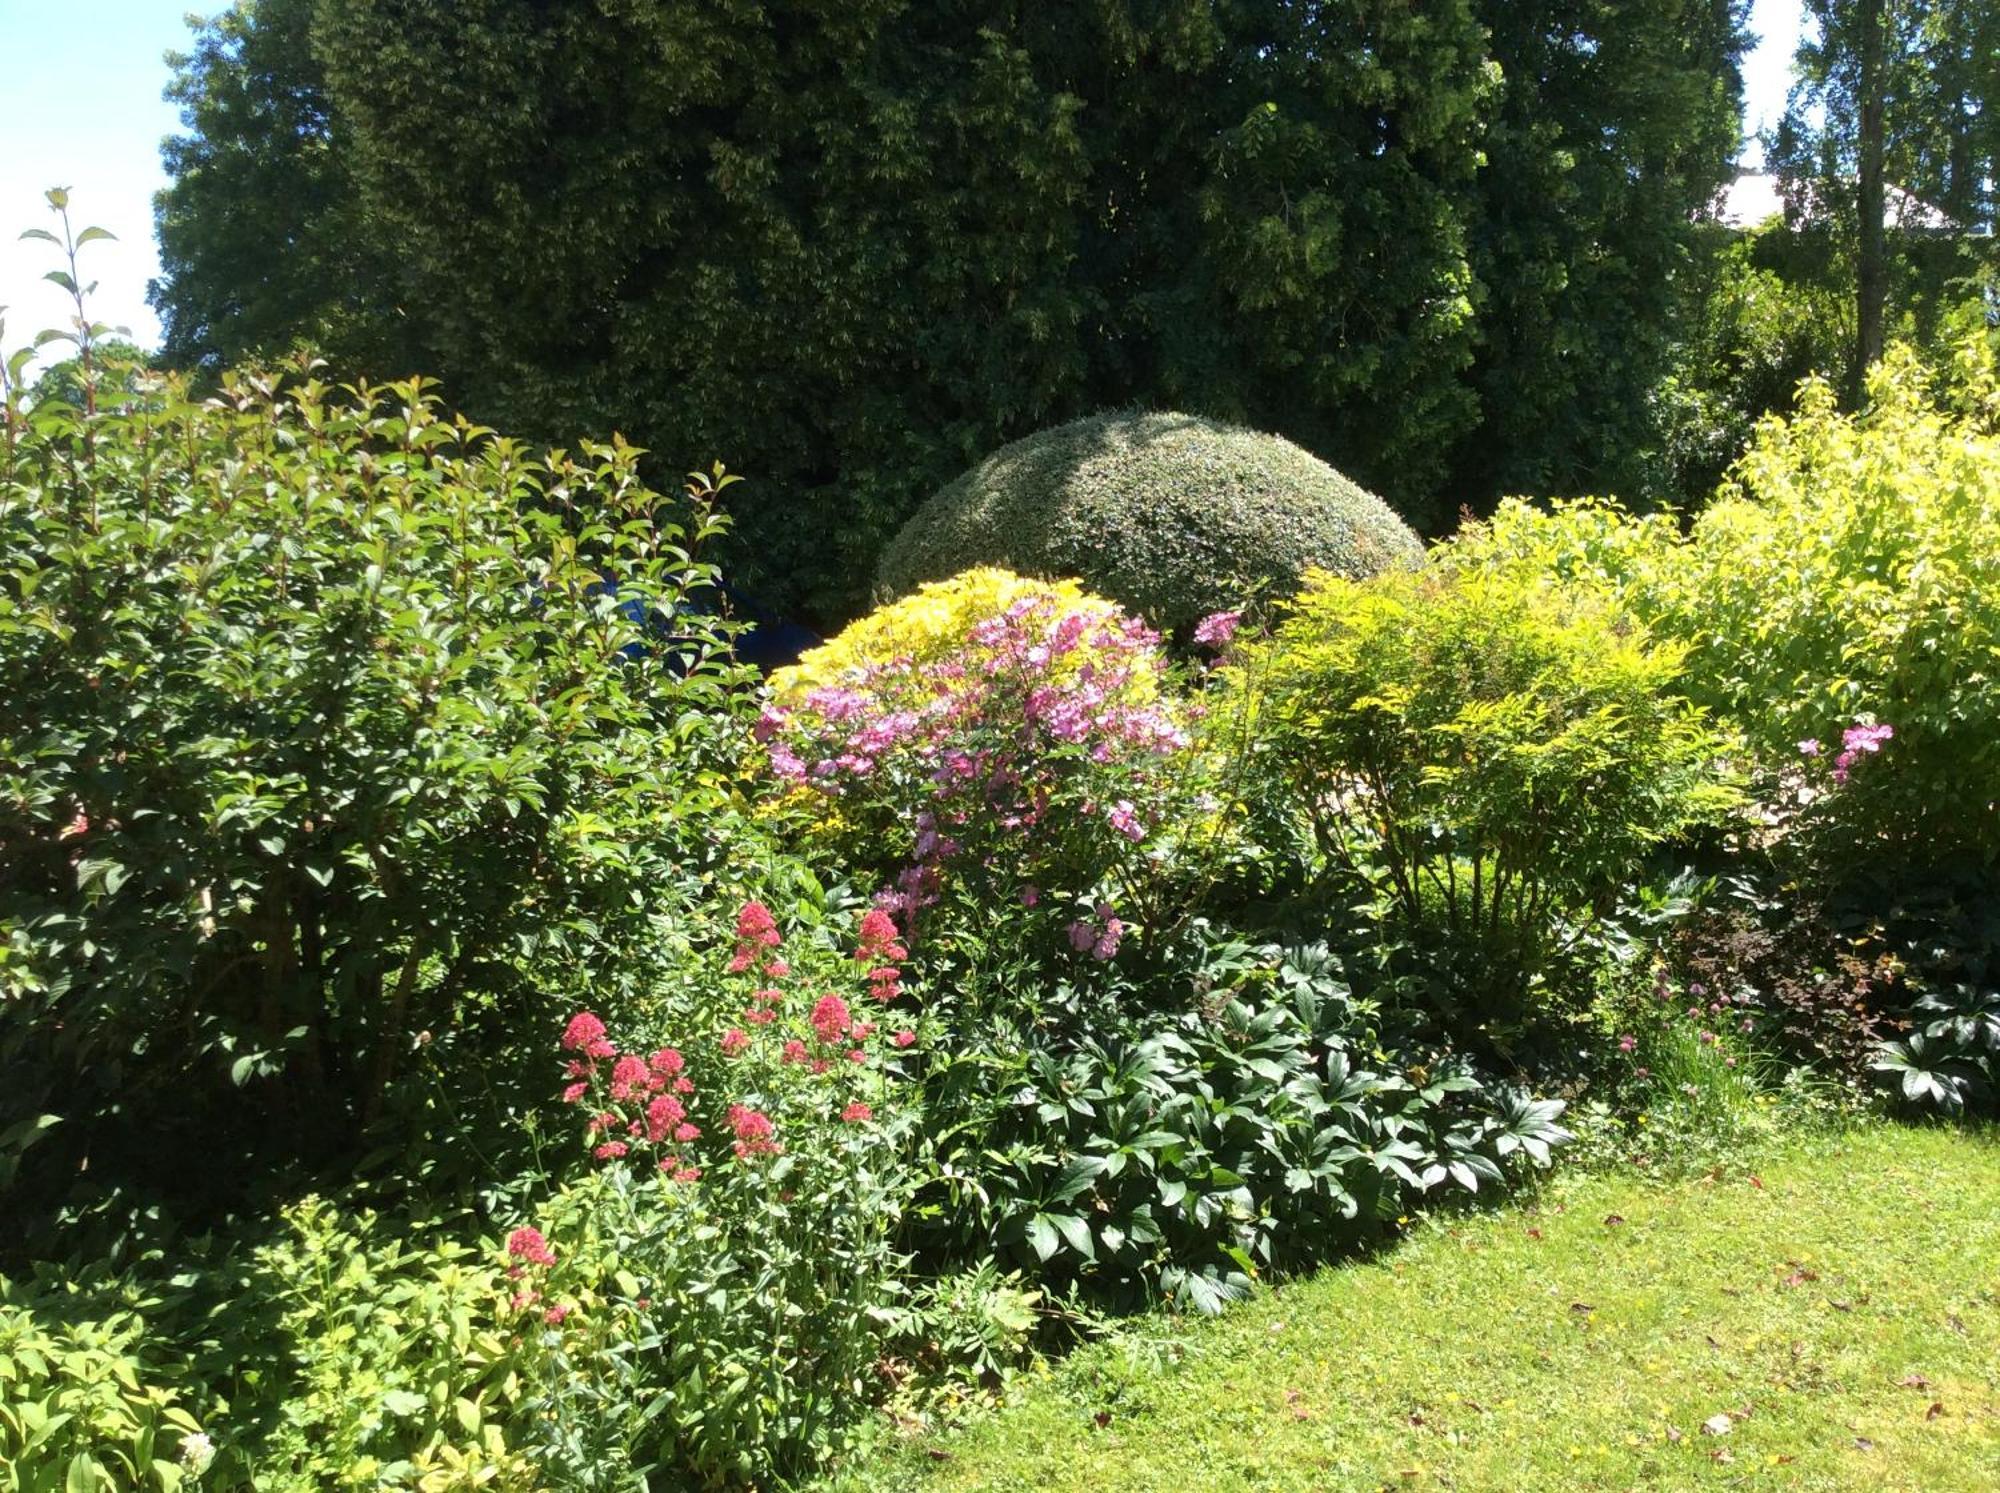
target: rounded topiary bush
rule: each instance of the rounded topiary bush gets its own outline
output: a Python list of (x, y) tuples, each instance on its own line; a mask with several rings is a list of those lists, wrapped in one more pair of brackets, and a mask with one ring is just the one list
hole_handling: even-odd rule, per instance
[(1178, 413), (1119, 413), (1090, 417), (1026, 437), (995, 452), (931, 498), (899, 532), (881, 559), (877, 588), (889, 598), (976, 566), (1001, 566), (1028, 576), (1076, 578), (1166, 630), (1183, 630), (1208, 613), (1295, 592), (1310, 567), (1357, 579), (1421, 557), (1422, 543), (1385, 503), (1307, 452), (1281, 438)]

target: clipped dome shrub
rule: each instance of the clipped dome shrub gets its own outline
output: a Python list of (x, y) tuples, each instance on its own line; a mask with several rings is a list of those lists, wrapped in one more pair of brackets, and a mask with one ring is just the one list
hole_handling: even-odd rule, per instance
[(1074, 577), (1166, 630), (1182, 633), (1207, 613), (1296, 592), (1310, 567), (1357, 579), (1421, 559), (1422, 543), (1385, 503), (1302, 449), (1279, 437), (1183, 414), (1126, 412), (1093, 416), (1029, 436), (998, 450), (932, 497), (901, 529), (879, 562), (878, 590), (889, 597), (976, 566), (991, 565), (1038, 577)]

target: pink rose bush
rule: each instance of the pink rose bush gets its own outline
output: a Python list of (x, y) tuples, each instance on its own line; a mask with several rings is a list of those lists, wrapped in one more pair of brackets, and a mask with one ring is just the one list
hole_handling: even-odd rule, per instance
[[(953, 645), (860, 660), (765, 709), (757, 730), (774, 777), (823, 801), (846, 832), (854, 858), (885, 877), (878, 904), (915, 930), (935, 916), (932, 910), (954, 896), (975, 907), (1040, 908), (1058, 930), (1080, 909), (1128, 894), (1150, 874), (1157, 841), (1183, 793), (1190, 750), (1189, 709), (1170, 694), (1158, 634), (1106, 602), (1032, 590), (973, 622)], [(1085, 953), (1109, 959), (1127, 927), (1100, 908)]]

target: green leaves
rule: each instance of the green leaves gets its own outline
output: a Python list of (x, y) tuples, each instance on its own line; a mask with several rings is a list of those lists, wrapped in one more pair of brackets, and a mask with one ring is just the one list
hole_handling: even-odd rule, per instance
[(1912, 1014), (1917, 1027), (1904, 1040), (1882, 1044), (1871, 1066), (1895, 1083), (1904, 1102), (1957, 1115), (1980, 1103), (1991, 1105), (2000, 1091), (2000, 991), (1962, 982), (1922, 994)]
[(1233, 713), (1254, 736), (1258, 758), (1276, 777), (1266, 790), (1320, 846), (1323, 878), (1356, 877), (1377, 889), (1401, 930), (1465, 961), (1464, 984), (1447, 968), (1436, 992), (1445, 1022), (1518, 1020), (1564, 923), (1587, 918), (1651, 846), (1720, 818), (1735, 801), (1718, 765), (1727, 741), (1676, 693), (1682, 653), (1650, 642), (1629, 612), (1592, 585), (1566, 586), (1546, 569), (1491, 561), (1484, 530), (1473, 528), (1464, 540), (1438, 549), (1423, 572), (1386, 574), (1361, 583), (1320, 574), (1269, 640), (1244, 648), (1230, 671)]
[(445, 415), (420, 383), (338, 393), (301, 360), (278, 372), (225, 375), (214, 402), (196, 402), (171, 378), (37, 399), (0, 450), (0, 669), (23, 682), (0, 702), (0, 829), (12, 867), (0, 905), (0, 989), (16, 1018), (0, 1030), (0, 1128), (59, 1104), (74, 1122), (20, 1161), (60, 1169), (59, 1149), (104, 1169), (156, 1127), (129, 1106), (151, 1093), (181, 1127), (246, 1123), (253, 1106), (295, 1103), (313, 1122), (269, 1133), (312, 1148), (372, 1117), (395, 1082), (419, 1020), (450, 1029), (461, 1013), (524, 999), (543, 982), (615, 992), (647, 978), (642, 958), (729, 849), (739, 820), (731, 774), (744, 743), (748, 675), (729, 655), (733, 627), (701, 609), (715, 574), (699, 556), (726, 527), (710, 503), (728, 475), (709, 473), (678, 501), (645, 488), (629, 445), (530, 459), (519, 447)]
[(1486, 1189), (1506, 1183), (1510, 1168), (1542, 1163), (1569, 1135), (1557, 1122), (1564, 1106), (1493, 1085), (1456, 1060), (1437, 1054), (1407, 1060), (1423, 1081), (1354, 1068), (1346, 1048), (1355, 1018), (1350, 998), (1308, 954), (1265, 971), (1282, 998), (1235, 997), (1208, 1015), (1107, 1014), (1090, 1022), (1091, 1037), (1039, 1036), (1021, 1068), (1026, 1078), (983, 1132), (940, 1137), (940, 1172), (975, 1180), (940, 1210), (962, 1246), (975, 1257), (998, 1246), (1023, 1267), (1117, 1301), (1160, 1292), (1189, 1310), (1212, 1311), (1265, 1268), (1303, 1266), (1367, 1236), (1425, 1194)]

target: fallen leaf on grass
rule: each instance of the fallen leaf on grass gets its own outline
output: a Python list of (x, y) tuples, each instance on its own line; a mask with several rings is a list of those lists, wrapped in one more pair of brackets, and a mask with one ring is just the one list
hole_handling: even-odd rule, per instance
[(1708, 1454), (1713, 1461), (1720, 1463), (1728, 1463), (1734, 1460), (1733, 1454), (1728, 1448), (1714, 1448)]
[(1732, 1417), (1727, 1413), (1719, 1412), (1702, 1423), (1701, 1429), (1704, 1434), (1715, 1436), (1726, 1435), (1733, 1429)]
[(1926, 1377), (1919, 1373), (1912, 1373), (1897, 1381), (1899, 1387), (1918, 1389), (1926, 1389), (1930, 1388), (1930, 1383)]
[(1932, 1402), (1925, 1414), (1925, 1420), (1928, 1422), (1948, 1413), (1941, 1402)]
[(1112, 1419), (1111, 1412), (1100, 1410), (1093, 1417), (1093, 1422), (1097, 1429), (1107, 1428)]
[(1572, 1313), (1587, 1314), (1594, 1312), (1596, 1308), (1592, 1305), (1580, 1302), (1571, 1302), (1570, 1309)]
[(1527, 1237), (1540, 1241), (1543, 1236), (1541, 1230), (1535, 1227), (1531, 1227), (1526, 1230)]
[(1676, 1426), (1668, 1425), (1666, 1432), (1667, 1441), (1676, 1445), (1684, 1439), (1684, 1434)]
[(1764, 1190), (1764, 1184), (1759, 1176), (1752, 1174), (1748, 1178), (1750, 1185), (1757, 1189)]
[(1613, 1227), (1623, 1225), (1626, 1221), (1623, 1216), (1614, 1213), (1606, 1216), (1604, 1220), (1605, 1227)]
[(1857, 1436), (1854, 1440), (1854, 1446), (1860, 1451), (1872, 1451), (1876, 1444), (1869, 1438)]

